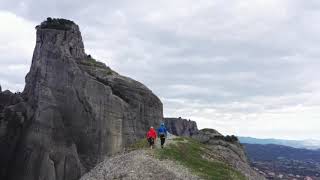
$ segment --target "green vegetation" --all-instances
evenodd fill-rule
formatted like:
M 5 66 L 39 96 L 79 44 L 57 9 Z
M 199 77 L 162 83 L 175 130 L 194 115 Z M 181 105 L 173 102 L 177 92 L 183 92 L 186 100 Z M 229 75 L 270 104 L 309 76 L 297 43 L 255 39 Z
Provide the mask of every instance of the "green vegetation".
M 239 141 L 238 140 L 238 138 L 236 136 L 232 135 L 231 136 L 227 135 L 227 137 L 226 135 L 224 139 L 228 142 L 232 142 L 231 143 Z
M 87 65 L 98 67 L 99 67 L 103 68 L 106 67 L 104 63 L 100 62 L 93 58 L 91 57 L 93 56 L 89 55 L 88 54 L 87 59 L 85 62 L 87 63 Z
M 65 30 L 70 30 L 72 25 L 76 24 L 72 21 L 66 19 L 58 18 L 54 18 L 48 17 L 46 21 L 42 22 L 39 27 L 43 29 L 48 29 Z
M 206 145 L 199 142 L 193 139 L 189 138 L 182 137 L 178 137 L 172 140 L 175 142 L 170 143 L 163 149 L 156 149 L 150 152 L 154 153 L 156 158 L 163 159 L 169 159 L 175 161 L 188 168 L 195 174 L 199 176 L 204 179 L 221 180 L 246 180 L 245 176 L 231 167 L 219 161 L 205 159 L 204 156 L 210 157 L 210 155 L 212 152 Z M 129 147 L 130 150 L 145 149 L 149 147 L 146 139 L 141 139 Z
M 104 70 L 105 71 L 105 75 L 111 75 L 113 74 L 112 70 L 103 63 L 98 61 L 95 59 L 90 55 L 88 55 L 86 59 L 81 61 L 80 64 L 87 66 L 95 67 L 96 68 L 100 68 Z
M 204 132 L 214 133 L 218 133 L 216 130 L 207 128 L 205 128 L 203 129 L 200 130 Z
M 157 149 L 156 152 L 158 158 L 163 159 L 169 159 L 174 160 L 179 162 L 183 165 L 191 169 L 193 173 L 205 179 L 224 180 L 228 179 L 229 180 L 245 180 L 245 177 L 239 172 L 235 170 L 229 166 L 223 163 L 218 161 L 208 160 L 202 157 L 203 155 L 210 154 L 210 150 L 205 145 L 198 142 L 192 139 L 188 138 L 179 138 L 176 143 L 169 144 L 165 149 Z
M 180 142 L 185 140 L 186 139 L 182 137 L 178 137 L 172 140 L 175 141 L 180 141 Z

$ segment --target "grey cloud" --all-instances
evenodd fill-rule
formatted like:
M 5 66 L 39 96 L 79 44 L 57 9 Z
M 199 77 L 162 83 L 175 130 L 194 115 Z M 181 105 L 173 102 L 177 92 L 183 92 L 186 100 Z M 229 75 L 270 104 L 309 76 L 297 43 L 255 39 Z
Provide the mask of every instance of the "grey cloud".
M 201 115 L 201 113 L 188 114 L 192 109 L 201 112 L 202 108 L 212 109 L 227 115 L 215 117 L 235 121 L 228 116 L 237 112 L 244 116 L 252 114 L 270 110 L 277 110 L 311 101 L 320 88 L 314 84 L 318 82 L 320 62 L 318 62 L 320 37 L 318 33 L 320 29 L 315 20 L 320 17 L 318 1 L 267 1 L 275 5 L 260 5 L 255 1 L 247 2 L 249 5 L 239 6 L 240 1 L 224 2 L 226 1 L 202 1 L 196 2 L 190 1 L 160 2 L 156 4 L 146 1 L 91 1 L 60 1 L 6 1 L 0 2 L 0 10 L 7 10 L 34 22 L 40 22 L 48 16 L 70 18 L 77 22 L 81 28 L 87 52 L 100 59 L 122 74 L 127 75 L 144 83 L 157 94 L 164 99 L 167 115 L 173 115 L 177 112 L 186 113 L 187 116 Z M 15 76 L 0 74 L 3 79 L 18 83 L 23 82 L 23 77 L 19 73 Z M 16 57 L 12 59 L 0 60 L 0 65 L 5 66 L 19 62 Z M 170 100 L 180 100 L 184 99 L 187 103 L 175 103 Z M 312 95 L 304 96 L 305 92 Z M 190 102 L 192 107 L 187 106 Z

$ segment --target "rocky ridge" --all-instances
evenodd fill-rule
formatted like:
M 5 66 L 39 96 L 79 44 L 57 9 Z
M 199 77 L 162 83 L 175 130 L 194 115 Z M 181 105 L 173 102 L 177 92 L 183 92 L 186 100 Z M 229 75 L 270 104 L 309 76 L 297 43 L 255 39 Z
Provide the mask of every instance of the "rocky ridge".
M 147 148 L 145 149 L 137 149 L 132 151 L 124 152 L 118 154 L 112 157 L 106 159 L 95 167 L 89 172 L 84 175 L 80 180 L 102 180 L 113 179 L 134 180 L 138 180 L 142 179 L 146 180 L 150 179 L 157 180 L 167 180 L 171 179 L 184 180 L 197 180 L 201 178 L 191 173 L 190 170 L 183 166 L 178 164 L 175 162 L 167 159 L 165 160 L 160 160 L 154 156 L 156 156 L 154 151 Z M 171 136 L 167 138 L 166 147 L 170 144 L 174 144 L 174 140 L 175 136 Z M 156 140 L 156 147 L 160 150 L 160 142 Z
M 213 144 L 209 144 L 202 140 L 203 144 L 198 144 L 199 142 L 187 137 L 181 137 L 170 135 L 167 139 L 164 150 L 160 148 L 159 141 L 156 142 L 156 149 L 152 149 L 150 150 L 146 144 L 143 146 L 139 145 L 132 150 L 126 151 L 111 157 L 108 157 L 102 162 L 83 176 L 80 180 L 97 180 L 120 179 L 129 179 L 133 180 L 146 179 L 164 180 L 163 179 L 212 179 L 232 179 L 236 180 L 240 179 L 259 180 L 265 180 L 265 178 L 261 176 L 251 169 L 245 162 L 245 156 L 241 157 L 238 153 L 238 149 L 233 146 L 233 152 L 229 149 L 231 145 L 224 142 L 216 147 L 212 148 Z M 200 140 L 209 136 L 206 134 L 199 139 Z M 146 143 L 146 140 L 141 140 L 142 144 Z M 234 142 L 236 147 L 238 144 Z M 172 154 L 179 153 L 173 156 Z M 196 154 L 200 152 L 199 156 Z M 177 157 L 181 155 L 183 157 Z
M 229 135 L 225 136 L 213 129 L 206 129 L 198 130 L 196 122 L 194 121 L 184 119 L 180 118 L 165 118 L 165 122 L 168 130 L 171 134 L 182 136 L 190 137 L 206 145 L 210 148 L 211 152 L 208 154 L 202 157 L 209 160 L 217 160 L 225 163 L 238 170 L 243 174 L 249 179 L 254 180 L 265 179 L 261 176 L 250 167 L 248 159 L 246 155 L 244 147 L 241 145 L 237 137 L 232 135 L 230 137 Z
M 206 145 L 210 148 L 211 152 L 209 156 L 204 155 L 203 158 L 209 159 L 213 159 L 218 160 L 227 164 L 236 169 L 246 176 L 249 180 L 260 180 L 266 179 L 260 175 L 250 167 L 249 162 L 244 149 L 243 144 L 242 146 L 236 136 L 224 136 L 217 131 L 213 129 L 202 129 L 192 136 L 192 138 Z

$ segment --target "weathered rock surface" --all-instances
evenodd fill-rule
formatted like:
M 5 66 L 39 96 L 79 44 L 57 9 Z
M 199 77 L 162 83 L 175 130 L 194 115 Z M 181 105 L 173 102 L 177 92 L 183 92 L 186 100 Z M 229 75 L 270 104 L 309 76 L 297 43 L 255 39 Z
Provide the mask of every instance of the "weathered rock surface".
M 261 176 L 250 167 L 248 160 L 243 147 L 235 136 L 224 136 L 217 131 L 213 129 L 202 129 L 191 137 L 195 139 L 202 143 L 207 144 L 212 151 L 209 156 L 203 155 L 205 159 L 219 160 L 225 163 L 238 170 L 245 175 L 248 179 L 253 180 L 260 180 L 266 179 Z
M 147 87 L 136 81 L 118 74 L 102 63 L 95 61 L 92 57 L 85 54 L 81 34 L 77 25 L 70 21 L 51 20 L 37 26 L 37 38 L 30 71 L 26 77 L 26 85 L 22 95 L 16 95 L 5 92 L 0 93 L 0 161 L 0 179 L 17 180 L 74 180 L 79 179 L 81 175 L 103 160 L 106 155 L 114 154 L 127 145 L 144 136 L 147 129 L 152 125 L 159 125 L 163 117 L 161 101 Z M 62 27 L 63 23 L 67 23 L 66 27 Z
M 194 134 L 196 134 L 198 130 L 197 125 L 195 121 L 187 120 L 188 119 L 183 119 L 180 117 L 178 118 L 164 118 L 164 120 L 166 127 L 170 133 L 179 136 L 191 136 Z

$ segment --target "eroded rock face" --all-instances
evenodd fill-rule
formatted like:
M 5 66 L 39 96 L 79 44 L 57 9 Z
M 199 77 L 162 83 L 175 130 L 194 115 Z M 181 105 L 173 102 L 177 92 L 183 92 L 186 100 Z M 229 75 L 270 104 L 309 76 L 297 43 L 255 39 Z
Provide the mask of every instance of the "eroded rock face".
M 136 81 L 118 74 L 102 63 L 95 61 L 92 57 L 85 54 L 80 31 L 77 25 L 69 22 L 68 28 L 60 28 L 56 29 L 49 26 L 37 26 L 37 39 L 30 71 L 26 77 L 26 86 L 18 102 L 3 105 L 0 111 L 1 122 L 8 122 L 2 128 L 6 130 L 3 137 L 13 133 L 16 141 L 12 142 L 8 151 L 11 156 L 7 157 L 11 163 L 0 162 L 5 177 L 10 180 L 75 180 L 103 159 L 104 155 L 109 155 L 119 151 L 127 145 L 144 136 L 147 129 L 152 125 L 158 125 L 163 117 L 161 101 L 147 87 Z M 10 129 L 9 125 L 11 122 L 20 128 L 15 127 Z M 0 140 L 1 150 L 5 141 Z M 0 153 L 0 159 L 5 157 Z
M 224 136 L 217 131 L 213 129 L 201 129 L 191 137 L 202 143 L 207 144 L 212 151 L 211 156 L 205 155 L 202 157 L 211 160 L 217 159 L 228 164 L 234 168 L 238 170 L 243 174 L 250 180 L 260 180 L 266 179 L 261 176 L 250 167 L 248 160 L 243 147 L 235 136 Z
M 170 133 L 179 136 L 191 136 L 197 133 L 198 130 L 196 122 L 191 120 L 183 119 L 179 117 L 180 118 L 164 118 L 164 122 L 166 127 Z

